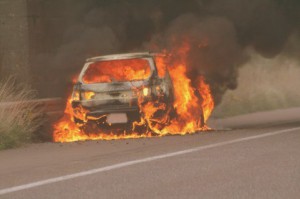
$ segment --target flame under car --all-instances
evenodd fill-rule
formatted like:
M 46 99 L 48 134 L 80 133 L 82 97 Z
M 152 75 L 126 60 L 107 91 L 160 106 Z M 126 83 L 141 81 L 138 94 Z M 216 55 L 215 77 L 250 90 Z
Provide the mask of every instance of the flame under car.
M 157 107 L 151 115 L 151 122 L 153 126 L 160 122 L 162 127 L 167 124 L 172 116 L 173 92 L 173 85 L 169 74 L 167 70 L 161 72 L 157 69 L 154 57 L 156 55 L 149 53 L 131 53 L 125 54 L 110 55 L 91 58 L 87 60 L 78 78 L 77 82 L 74 86 L 72 96 L 72 101 L 73 121 L 77 124 L 83 126 L 92 122 L 99 127 L 108 127 L 112 124 L 122 123 L 125 124 L 132 124 L 141 120 L 145 115 L 143 108 L 149 102 Z

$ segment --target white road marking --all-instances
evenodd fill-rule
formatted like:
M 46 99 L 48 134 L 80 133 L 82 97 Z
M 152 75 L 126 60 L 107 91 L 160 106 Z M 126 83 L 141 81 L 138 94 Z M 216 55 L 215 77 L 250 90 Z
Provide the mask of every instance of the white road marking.
M 2 195 L 23 190 L 29 189 L 40 186 L 50 184 L 67 180 L 85 176 L 103 172 L 121 168 L 142 163 L 149 162 L 161 159 L 187 154 L 204 150 L 217 147 L 228 145 L 236 143 L 243 142 L 256 139 L 272 136 L 289 132 L 300 130 L 300 126 L 296 128 L 293 128 L 272 132 L 262 134 L 258 135 L 241 138 L 236 139 L 228 141 L 216 143 L 217 144 L 211 144 L 180 151 L 168 153 L 141 159 L 120 163 L 108 166 L 90 170 L 62 176 L 48 179 L 35 182 L 17 186 L 12 187 L 3 189 L 0 190 L 0 195 Z

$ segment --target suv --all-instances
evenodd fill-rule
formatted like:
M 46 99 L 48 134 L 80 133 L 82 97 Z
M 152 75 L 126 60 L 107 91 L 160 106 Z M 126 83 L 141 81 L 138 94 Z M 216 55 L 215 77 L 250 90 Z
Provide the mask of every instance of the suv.
M 166 108 L 152 115 L 153 118 L 158 117 L 165 117 L 166 114 L 170 114 L 170 110 L 173 104 L 173 88 L 171 79 L 167 69 L 158 69 L 154 58 L 161 55 L 145 52 L 141 53 L 134 53 L 110 55 L 95 57 L 87 59 L 85 64 L 78 78 L 77 82 L 74 86 L 72 96 L 72 105 L 73 119 L 76 124 L 85 124 L 90 121 L 96 121 L 99 126 L 122 123 L 129 124 L 139 120 L 144 117 L 143 106 L 149 102 L 156 104 L 164 103 Z

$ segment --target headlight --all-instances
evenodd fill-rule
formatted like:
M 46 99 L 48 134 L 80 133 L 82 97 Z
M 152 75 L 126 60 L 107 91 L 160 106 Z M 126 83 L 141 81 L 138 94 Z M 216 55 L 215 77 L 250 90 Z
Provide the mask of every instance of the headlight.
M 72 101 L 79 101 L 80 99 L 80 94 L 78 90 L 74 91 L 73 92 L 72 97 Z
M 146 87 L 144 87 L 142 91 L 143 92 L 143 96 L 147 96 L 151 94 L 151 92 L 150 88 Z
M 95 94 L 95 92 L 91 91 L 85 91 L 83 92 L 82 93 L 82 98 L 86 100 L 89 100 L 94 98 Z

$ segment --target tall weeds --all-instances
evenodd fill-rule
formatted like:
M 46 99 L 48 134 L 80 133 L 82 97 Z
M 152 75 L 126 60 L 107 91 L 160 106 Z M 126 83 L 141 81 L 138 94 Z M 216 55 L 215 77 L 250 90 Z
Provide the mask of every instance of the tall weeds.
M 21 85 L 15 82 L 14 78 L 9 78 L 1 82 L 0 83 L 0 149 L 12 148 L 31 141 L 34 134 L 42 124 L 42 111 L 39 107 L 37 103 L 28 103 L 29 100 L 33 100 L 35 96 L 35 92 L 27 86 Z

